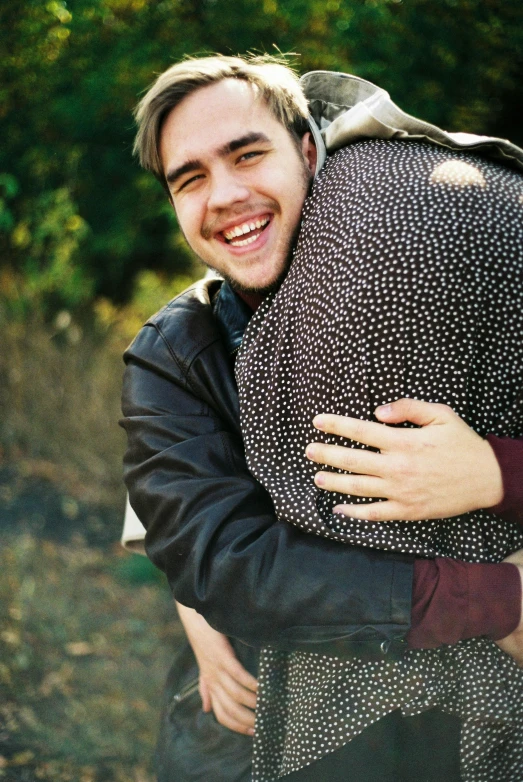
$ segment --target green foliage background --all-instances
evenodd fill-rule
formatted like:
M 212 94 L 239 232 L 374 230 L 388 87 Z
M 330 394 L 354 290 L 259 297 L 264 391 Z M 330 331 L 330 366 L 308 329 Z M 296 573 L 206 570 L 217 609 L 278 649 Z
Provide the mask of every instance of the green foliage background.
M 520 0 L 133 0 L 3 0 L 0 9 L 0 136 L 0 297 L 10 312 L 24 316 L 36 307 L 50 316 L 64 307 L 77 312 L 102 295 L 117 303 L 129 300 L 138 270 L 155 269 L 169 276 L 187 273 L 192 263 L 160 187 L 131 160 L 133 125 L 130 113 L 139 95 L 157 74 L 182 55 L 197 52 L 294 51 L 299 53 L 298 70 L 330 69 L 356 73 L 386 88 L 403 109 L 448 128 L 498 134 L 523 144 L 522 120 L 523 6 Z

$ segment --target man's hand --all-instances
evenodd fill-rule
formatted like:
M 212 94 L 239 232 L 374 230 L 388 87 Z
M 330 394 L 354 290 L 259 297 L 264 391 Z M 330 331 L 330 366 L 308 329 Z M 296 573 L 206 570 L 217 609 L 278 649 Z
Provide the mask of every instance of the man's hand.
M 375 521 L 428 519 L 450 517 L 480 508 L 492 507 L 502 500 L 503 490 L 501 471 L 492 448 L 447 406 L 409 399 L 402 399 L 376 409 L 375 416 L 382 424 L 339 416 L 323 414 L 316 417 L 313 422 L 316 428 L 379 449 L 378 453 L 368 450 L 316 443 L 307 446 L 306 454 L 313 461 L 349 471 L 351 475 L 319 471 L 315 477 L 316 484 L 325 490 L 365 497 L 387 498 L 382 502 L 336 506 L 333 511 L 357 518 Z M 419 429 L 392 428 L 384 425 L 406 422 L 417 424 Z
M 508 636 L 496 642 L 499 647 L 515 659 L 519 667 L 523 667 L 523 598 L 522 600 L 521 619 L 518 627 Z M 522 583 L 522 596 L 523 594 L 523 550 L 516 551 L 503 561 L 517 565 Z
M 194 610 L 176 603 L 179 615 L 197 660 L 200 672 L 200 681 L 199 688 L 204 712 L 213 711 L 218 722 L 234 731 L 252 736 L 254 732 L 254 710 L 256 703 L 257 681 L 239 662 L 227 637 L 210 627 L 203 617 Z

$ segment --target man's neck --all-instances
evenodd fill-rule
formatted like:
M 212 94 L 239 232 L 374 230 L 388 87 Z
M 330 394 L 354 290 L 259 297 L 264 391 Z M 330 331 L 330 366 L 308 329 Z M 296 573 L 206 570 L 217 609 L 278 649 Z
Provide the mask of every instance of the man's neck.
M 249 308 L 255 311 L 265 298 L 264 294 L 254 293 L 256 292 L 249 293 L 235 290 L 235 292 L 246 304 Z

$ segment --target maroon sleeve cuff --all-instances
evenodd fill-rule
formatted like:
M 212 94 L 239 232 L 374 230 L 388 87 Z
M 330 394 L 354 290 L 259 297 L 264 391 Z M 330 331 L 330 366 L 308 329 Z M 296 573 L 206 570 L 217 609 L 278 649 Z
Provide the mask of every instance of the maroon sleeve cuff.
M 498 437 L 489 433 L 486 438 L 493 450 L 500 466 L 502 476 L 504 495 L 501 503 L 491 508 L 493 512 L 500 514 L 519 524 L 523 525 L 523 439 L 514 439 L 507 437 Z
M 522 591 L 518 568 L 510 563 L 468 563 L 445 558 L 438 558 L 434 560 L 416 559 L 414 566 L 413 594 L 411 626 L 406 638 L 408 645 L 412 648 L 434 648 L 443 644 L 452 644 L 472 637 L 483 636 L 496 640 L 506 637 L 520 624 Z

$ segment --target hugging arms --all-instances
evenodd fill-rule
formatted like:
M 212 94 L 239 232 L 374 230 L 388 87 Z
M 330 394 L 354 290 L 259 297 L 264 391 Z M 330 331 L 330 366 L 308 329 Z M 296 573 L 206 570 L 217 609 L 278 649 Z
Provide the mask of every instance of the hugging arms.
M 414 557 L 348 547 L 303 533 L 291 525 L 277 522 L 269 496 L 247 471 L 240 431 L 232 358 L 250 314 L 241 299 L 215 279 L 194 284 L 144 327 L 127 353 L 123 405 L 129 444 L 126 460 L 126 477 L 134 507 L 147 529 L 146 544 L 150 558 L 166 573 L 175 599 L 201 613 L 218 631 L 256 646 L 269 643 L 281 648 L 350 652 L 365 647 L 379 657 L 403 649 L 411 620 L 412 581 L 415 576 Z M 417 453 L 415 465 L 419 470 L 417 491 L 423 491 L 424 475 L 439 458 L 439 479 L 448 462 L 445 432 L 464 458 L 452 468 L 452 481 L 468 483 L 476 454 L 469 446 L 478 442 L 466 429 L 456 436 L 454 414 L 443 411 L 450 419 L 433 427 L 442 441 L 440 449 L 429 441 L 424 456 L 414 444 L 404 448 L 404 457 Z M 437 502 L 445 502 L 445 513 L 451 515 L 448 490 L 428 510 L 436 516 L 444 512 Z M 391 433 L 408 441 L 419 432 L 432 432 L 428 424 L 423 430 L 390 429 Z M 518 501 L 510 477 L 506 513 L 513 513 Z M 496 493 L 499 479 L 496 464 L 490 479 L 485 472 L 482 481 Z M 438 572 L 434 580 L 420 582 L 421 590 L 439 585 Z M 454 492 L 456 512 L 463 510 L 460 490 Z M 318 461 L 334 461 L 341 452 L 331 455 L 322 452 Z M 422 405 L 425 414 L 438 413 L 438 406 Z M 237 726 L 237 715 L 225 720 L 231 728 Z M 460 598 L 465 602 L 471 597 L 464 586 Z M 437 588 L 427 603 L 438 601 Z M 247 717 L 242 726 L 247 732 L 251 718 Z M 463 603 L 457 605 L 456 613 L 460 615 Z M 458 615 L 458 633 L 463 623 Z M 250 698 L 245 692 L 239 701 Z

